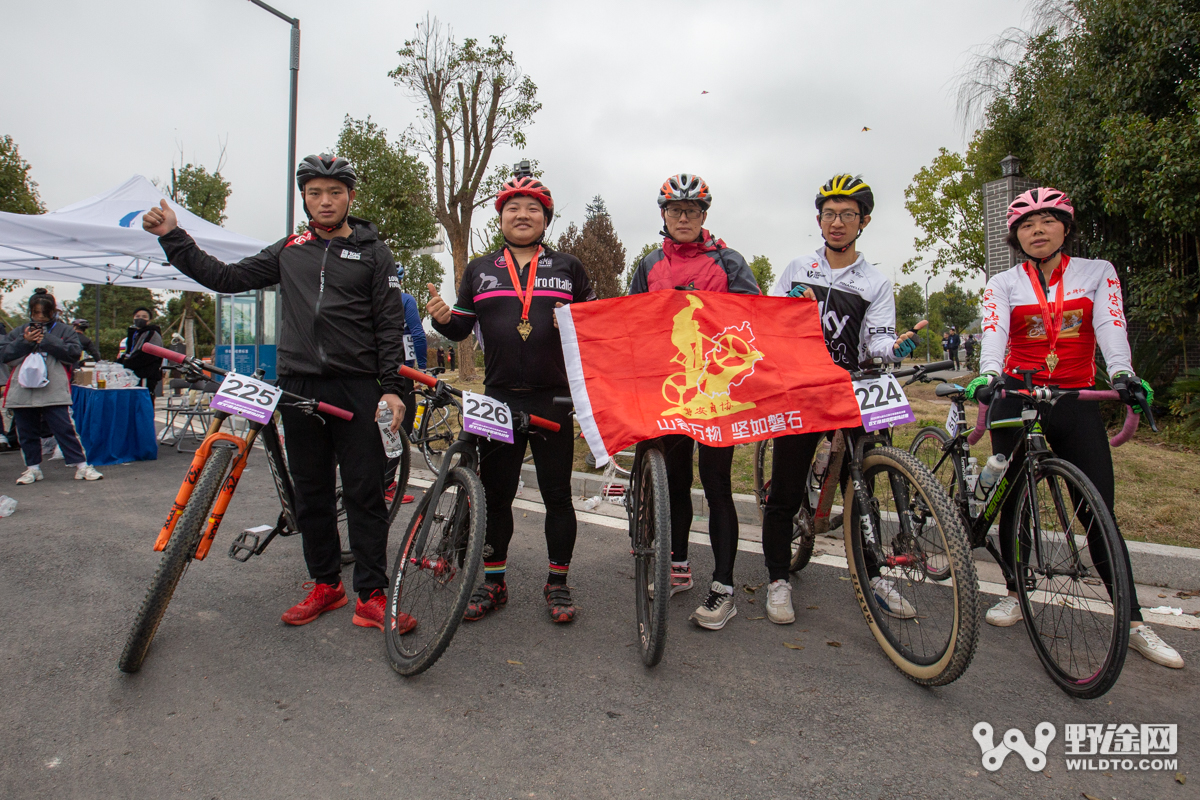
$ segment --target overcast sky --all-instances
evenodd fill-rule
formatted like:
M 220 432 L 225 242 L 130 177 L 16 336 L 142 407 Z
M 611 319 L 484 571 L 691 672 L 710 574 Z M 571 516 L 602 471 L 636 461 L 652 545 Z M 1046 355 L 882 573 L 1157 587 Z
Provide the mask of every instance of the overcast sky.
M 344 116 L 371 117 L 396 135 L 417 118 L 418 106 L 386 76 L 398 64 L 397 51 L 427 11 L 452 27 L 457 39 L 505 34 L 520 66 L 537 83 L 543 108 L 535 117 L 524 152 L 501 151 L 492 163 L 538 158 L 562 216 L 555 232 L 583 219 L 585 202 L 601 193 L 630 255 L 658 236 L 657 189 L 667 176 L 684 170 L 701 174 L 714 194 L 707 227 L 748 258 L 765 253 L 776 270 L 820 244 L 812 203 L 817 187 L 836 172 L 862 173 L 875 190 L 876 214 L 859 247 L 890 278 L 909 283 L 898 267 L 913 254 L 914 225 L 903 206 L 905 186 L 942 146 L 962 151 L 965 137 L 955 118 L 950 86 L 969 48 L 1020 22 L 1025 3 L 1012 0 L 932 0 L 919 4 L 884 0 L 776 2 L 445 2 L 426 5 L 378 0 L 278 0 L 281 11 L 300 18 L 302 31 L 298 137 L 299 155 L 327 149 L 336 141 Z M 283 235 L 287 175 L 288 25 L 245 0 L 174 0 L 169 2 L 54 0 L 5 4 L 5 43 L 0 55 L 0 133 L 14 136 L 49 209 L 57 208 L 117 186 L 132 174 L 168 178 L 173 159 L 215 166 L 221 140 L 228 143 L 223 175 L 232 182 L 227 228 L 272 242 Z M 56 287 L 64 300 L 75 297 L 78 285 Z

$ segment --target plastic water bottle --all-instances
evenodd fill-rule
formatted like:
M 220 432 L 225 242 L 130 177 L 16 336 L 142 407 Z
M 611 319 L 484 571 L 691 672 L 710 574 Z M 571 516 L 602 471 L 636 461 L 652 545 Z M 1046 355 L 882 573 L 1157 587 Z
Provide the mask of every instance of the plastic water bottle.
M 387 458 L 399 458 L 402 454 L 402 440 L 398 432 L 392 432 L 391 427 L 393 414 L 386 401 L 380 401 L 378 405 L 379 412 L 377 420 Z
M 981 501 L 986 499 L 995 485 L 1007 470 L 1008 460 L 1004 454 L 995 454 L 988 459 L 983 470 L 980 474 L 974 492 L 976 498 Z
M 823 478 L 829 463 L 831 451 L 831 442 L 827 439 L 823 439 L 817 450 L 814 469 L 814 475 L 819 478 Z
M 0 495 L 0 518 L 9 516 L 13 514 L 17 507 L 17 500 L 7 496 Z
M 972 518 L 978 517 L 982 511 L 983 503 L 975 498 L 974 493 L 978 483 L 980 471 L 977 457 L 969 457 L 967 466 L 964 475 L 968 496 L 969 511 Z
M 584 509 L 590 511 L 595 509 L 600 505 L 601 499 L 599 495 L 598 495 L 585 499 L 583 505 Z

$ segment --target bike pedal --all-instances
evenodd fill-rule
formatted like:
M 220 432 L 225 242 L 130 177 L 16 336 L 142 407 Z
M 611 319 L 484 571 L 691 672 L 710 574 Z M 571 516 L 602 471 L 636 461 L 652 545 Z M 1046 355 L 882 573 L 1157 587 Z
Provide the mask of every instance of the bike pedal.
M 261 525 L 243 531 L 232 543 L 228 554 L 230 558 L 244 563 L 257 553 L 263 536 L 273 530 L 272 526 L 266 525 Z

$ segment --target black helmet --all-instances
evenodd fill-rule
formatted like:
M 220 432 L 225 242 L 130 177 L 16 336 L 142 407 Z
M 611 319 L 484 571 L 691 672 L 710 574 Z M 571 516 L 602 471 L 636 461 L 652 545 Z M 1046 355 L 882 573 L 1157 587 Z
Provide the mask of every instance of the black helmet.
M 871 214 L 874 204 L 873 194 L 870 186 L 863 181 L 861 176 L 852 176 L 848 174 L 840 174 L 833 177 L 821 187 L 816 197 L 816 207 L 819 212 L 827 200 L 844 197 L 857 201 L 864 216 Z
M 90 326 L 88 320 L 81 318 L 76 318 L 71 321 L 72 326 L 79 328 L 86 329 Z
M 322 177 L 335 179 L 343 183 L 351 190 L 355 188 L 357 180 L 357 176 L 349 162 L 345 159 L 328 154 L 310 155 L 304 158 L 299 165 L 296 174 L 298 187 L 302 192 L 309 179 Z

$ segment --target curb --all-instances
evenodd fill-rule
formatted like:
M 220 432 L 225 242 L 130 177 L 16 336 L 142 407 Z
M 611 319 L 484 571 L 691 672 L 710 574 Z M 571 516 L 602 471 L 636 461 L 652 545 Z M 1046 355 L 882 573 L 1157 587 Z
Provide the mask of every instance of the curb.
M 1200 549 L 1132 541 L 1126 541 L 1136 583 L 1146 585 L 1200 592 Z M 591 497 L 600 494 L 601 487 L 606 482 L 603 476 L 589 473 L 572 472 L 572 494 L 577 497 Z M 740 523 L 753 526 L 757 533 L 760 523 L 755 495 L 734 493 L 733 497 Z M 702 490 L 692 488 L 693 531 L 707 531 L 708 508 Z M 522 465 L 522 479 L 527 487 L 536 489 L 538 484 L 534 465 Z M 975 560 L 994 562 L 989 552 L 981 547 L 973 551 Z M 627 485 L 628 480 L 618 477 L 615 482 Z M 997 535 L 994 531 L 990 535 L 995 545 Z M 754 541 L 759 538 L 741 537 Z

